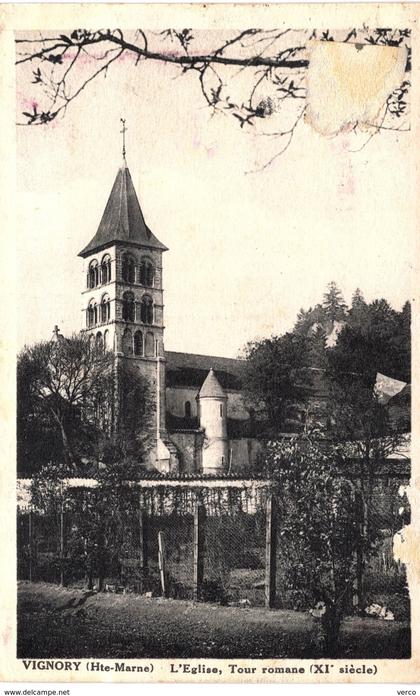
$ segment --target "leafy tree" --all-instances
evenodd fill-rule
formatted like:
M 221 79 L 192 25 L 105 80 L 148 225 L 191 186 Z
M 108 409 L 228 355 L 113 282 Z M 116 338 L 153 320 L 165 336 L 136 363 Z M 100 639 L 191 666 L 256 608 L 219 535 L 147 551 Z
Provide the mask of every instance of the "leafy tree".
M 35 511 L 47 516 L 55 522 L 56 533 L 58 534 L 60 516 L 64 515 L 64 524 L 66 525 L 64 556 L 61 560 L 62 567 L 71 569 L 77 561 L 82 564 L 85 573 L 87 588 L 92 589 L 95 578 L 97 582 L 97 589 L 102 590 L 105 577 L 118 575 L 121 581 L 124 558 L 133 556 L 133 551 L 130 531 L 133 527 L 133 521 L 138 511 L 139 496 L 136 482 L 142 469 L 134 458 L 125 457 L 117 460 L 96 464 L 90 470 L 90 479 L 85 479 L 79 486 L 69 485 L 74 474 L 73 469 L 66 464 L 45 466 L 33 477 L 31 485 L 31 502 Z M 66 519 L 71 519 L 71 525 L 65 522 Z
M 300 603 L 307 607 L 321 603 L 319 613 L 321 617 L 325 655 L 332 658 L 337 655 L 340 624 L 348 606 L 356 573 L 356 551 L 359 537 L 358 506 L 357 494 L 351 481 L 337 471 L 336 458 L 334 448 L 326 443 L 324 433 L 317 428 L 310 428 L 307 432 L 288 442 L 269 442 L 266 455 L 266 472 L 274 481 L 277 486 L 280 523 L 281 552 L 284 556 L 282 566 L 285 572 L 286 587 L 300 597 Z
M 310 343 L 307 338 L 296 334 L 287 333 L 283 336 L 275 337 L 258 342 L 249 343 L 246 347 L 245 352 L 246 361 L 243 381 L 243 385 L 248 403 L 254 408 L 259 418 L 267 421 L 269 427 L 277 432 L 283 428 L 290 409 L 306 392 L 310 379 L 309 373 L 307 369 Z
M 33 104 L 22 113 L 22 125 L 47 124 L 66 112 L 68 107 L 94 80 L 107 75 L 115 63 L 128 55 L 134 57 L 140 70 L 145 62 L 155 62 L 169 66 L 171 78 L 176 73 L 196 76 L 206 105 L 214 112 L 232 116 L 241 127 L 255 129 L 261 126 L 280 141 L 280 148 L 273 159 L 283 152 L 289 144 L 305 111 L 306 84 L 305 75 L 309 62 L 308 44 L 310 40 L 353 42 L 362 45 L 407 46 L 406 79 L 385 101 L 380 121 L 373 125 L 370 137 L 382 131 L 407 129 L 404 119 L 407 112 L 410 87 L 409 77 L 411 66 L 409 29 L 372 29 L 366 28 L 332 33 L 328 30 L 263 29 L 249 28 L 234 32 L 207 32 L 170 28 L 157 32 L 140 29 L 131 32 L 118 29 L 76 29 L 67 33 L 45 32 L 39 35 L 25 33 L 17 36 L 17 65 L 25 69 L 30 64 L 31 87 L 25 99 Z
M 91 441 L 92 431 L 98 429 L 99 425 L 101 406 L 111 394 L 113 354 L 95 343 L 91 344 L 88 337 L 82 334 L 75 334 L 68 338 L 61 337 L 57 340 L 43 341 L 31 347 L 26 347 L 18 357 L 17 373 L 18 389 L 18 439 L 22 442 L 26 443 L 22 454 L 31 447 L 33 441 L 46 432 L 49 434 L 49 453 L 75 467 Z M 31 427 L 27 428 L 25 417 L 29 417 Z M 109 422 L 103 425 L 107 428 L 111 427 Z M 57 446 L 60 438 L 62 447 Z
M 90 342 L 89 337 L 83 334 L 75 334 L 69 338 L 61 338 L 57 341 L 45 341 L 24 349 L 18 357 L 17 377 L 18 391 L 18 471 L 31 474 L 41 465 L 49 462 L 64 463 L 78 473 L 86 473 L 86 467 L 97 461 L 114 462 L 123 457 L 133 457 L 139 462 L 143 461 L 150 433 L 150 416 L 152 411 L 149 386 L 146 380 L 126 362 L 116 364 L 112 352 L 103 350 L 102 346 Z

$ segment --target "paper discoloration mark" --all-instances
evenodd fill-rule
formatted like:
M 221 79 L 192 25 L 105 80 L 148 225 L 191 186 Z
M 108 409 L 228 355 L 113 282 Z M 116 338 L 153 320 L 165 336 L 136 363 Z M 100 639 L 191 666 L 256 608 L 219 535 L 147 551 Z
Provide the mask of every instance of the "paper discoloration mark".
M 309 46 L 310 59 L 307 80 L 307 103 L 305 119 L 318 132 L 323 135 L 334 135 L 341 131 L 351 130 L 355 125 L 369 127 L 379 125 L 387 98 L 403 81 L 407 56 L 406 49 L 402 47 L 378 46 L 322 41 L 312 41 Z

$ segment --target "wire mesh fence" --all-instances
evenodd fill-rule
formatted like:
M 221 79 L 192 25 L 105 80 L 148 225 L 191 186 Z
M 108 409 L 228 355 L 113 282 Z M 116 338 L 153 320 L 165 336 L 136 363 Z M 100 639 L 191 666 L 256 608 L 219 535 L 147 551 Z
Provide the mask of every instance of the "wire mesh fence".
M 163 595 L 179 599 L 193 599 L 241 606 L 275 606 L 287 609 L 308 610 L 312 600 L 302 580 L 305 575 L 305 559 L 296 560 L 299 555 L 294 547 L 295 539 L 282 536 L 281 518 L 274 521 L 268 513 L 269 487 L 260 488 L 258 495 L 242 488 L 230 490 L 182 489 L 172 490 L 167 486 L 144 491 L 139 495 L 138 506 L 122 511 L 120 521 L 122 541 L 117 548 L 106 539 L 101 540 L 104 548 L 89 551 L 86 536 L 86 526 L 81 508 L 45 515 L 32 511 L 18 514 L 17 523 L 17 578 L 79 586 L 99 586 L 98 574 L 102 576 L 100 588 L 113 592 L 135 592 L 152 596 Z M 394 482 L 390 489 L 394 503 L 386 502 L 384 491 L 389 484 L 380 483 L 373 492 L 370 520 L 376 540 L 366 563 L 364 577 L 366 601 L 383 603 L 396 608 L 397 616 L 406 617 L 410 611 L 405 567 L 394 558 L 392 539 L 399 526 L 395 516 L 401 513 L 401 498 L 395 497 L 399 487 Z M 352 595 L 349 591 L 349 610 L 352 609 Z M 103 565 L 98 571 L 98 557 Z M 196 515 L 199 508 L 203 515 Z

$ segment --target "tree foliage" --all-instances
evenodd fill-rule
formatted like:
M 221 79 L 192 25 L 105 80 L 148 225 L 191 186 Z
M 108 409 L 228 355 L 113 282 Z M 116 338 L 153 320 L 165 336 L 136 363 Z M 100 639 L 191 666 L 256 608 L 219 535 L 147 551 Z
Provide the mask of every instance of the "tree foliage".
M 287 333 L 283 336 L 275 337 L 258 342 L 249 343 L 246 347 L 245 352 L 246 362 L 243 382 L 247 401 L 257 413 L 257 417 L 267 421 L 269 428 L 277 432 L 281 429 L 287 427 L 285 422 L 291 414 L 289 409 L 306 393 L 309 377 L 307 368 L 310 348 L 310 340 L 298 334 Z
M 44 341 L 24 349 L 18 357 L 17 373 L 18 407 L 17 413 L 18 469 L 20 474 L 31 475 L 43 464 L 65 465 L 73 470 L 73 474 L 82 475 L 89 473 L 89 468 L 98 461 L 111 462 L 123 457 L 134 457 L 139 462 L 143 461 L 149 433 L 150 409 L 149 387 L 146 380 L 125 363 L 117 365 L 111 351 L 104 351 L 102 346 L 90 342 L 89 337 L 83 334 L 75 334 L 68 338 L 60 337 L 58 341 Z M 119 393 L 115 390 L 118 383 Z
M 105 430 L 110 428 L 110 422 L 101 420 L 102 415 L 107 413 L 102 404 L 110 400 L 112 389 L 112 375 L 113 355 L 94 343 L 90 343 L 87 335 L 75 334 L 68 338 L 61 337 L 55 341 L 44 341 L 24 349 L 18 357 L 17 370 L 18 400 L 18 412 L 17 416 L 19 465 L 26 466 L 25 458 L 29 457 L 29 463 L 35 463 L 31 452 L 34 442 L 45 434 L 50 451 L 44 453 L 56 461 L 64 461 L 75 468 L 83 455 L 89 453 L 89 445 L 92 441 L 92 434 L 102 426 Z
M 359 535 L 358 500 L 354 484 L 338 472 L 334 447 L 325 443 L 322 432 L 312 427 L 304 435 L 298 436 L 287 442 L 273 441 L 269 443 L 266 455 L 266 472 L 275 481 L 278 492 L 280 527 L 280 543 L 286 588 L 294 593 L 296 606 L 302 607 L 315 606 L 320 602 L 325 654 L 334 658 L 338 647 L 338 636 L 341 621 L 351 602 L 353 584 L 356 577 L 356 553 Z

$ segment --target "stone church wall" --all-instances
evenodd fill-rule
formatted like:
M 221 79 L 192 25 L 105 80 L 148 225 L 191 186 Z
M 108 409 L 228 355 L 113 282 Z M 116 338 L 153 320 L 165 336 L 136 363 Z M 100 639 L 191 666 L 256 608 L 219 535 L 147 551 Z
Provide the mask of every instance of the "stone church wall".
M 189 400 L 191 407 L 191 417 L 198 417 L 198 407 L 197 403 L 198 389 L 194 387 L 168 387 L 166 390 L 166 407 L 168 412 L 177 417 L 185 417 L 185 403 Z M 249 419 L 249 414 L 244 405 L 241 391 L 225 390 L 228 398 L 227 405 L 227 417 L 232 419 L 245 420 Z

